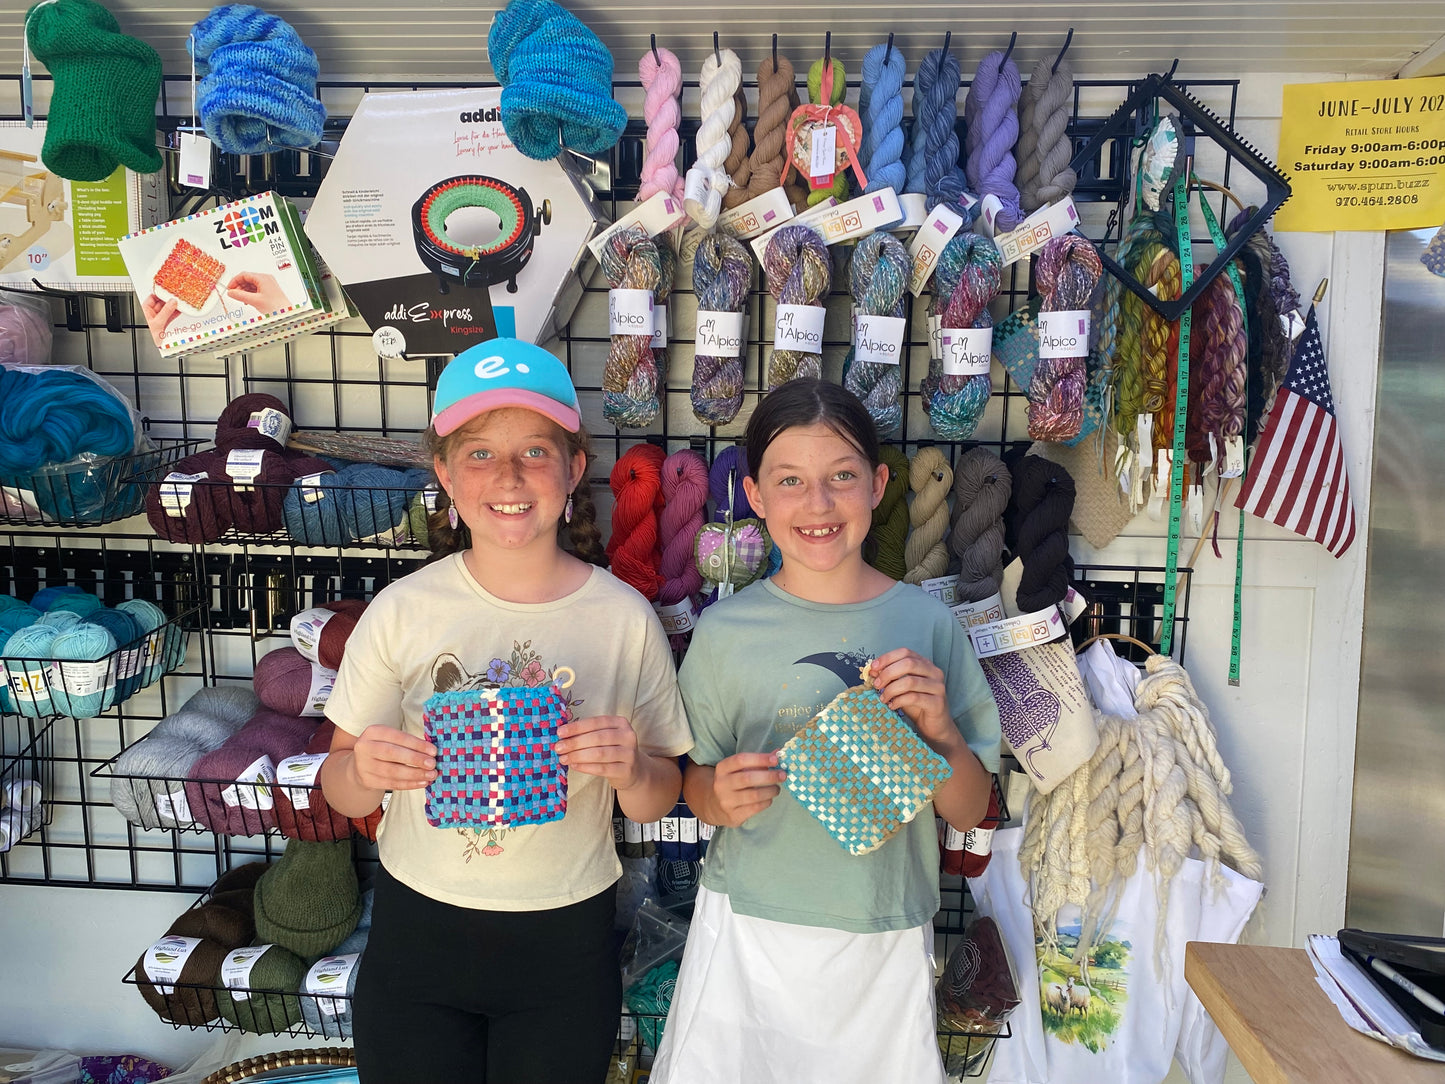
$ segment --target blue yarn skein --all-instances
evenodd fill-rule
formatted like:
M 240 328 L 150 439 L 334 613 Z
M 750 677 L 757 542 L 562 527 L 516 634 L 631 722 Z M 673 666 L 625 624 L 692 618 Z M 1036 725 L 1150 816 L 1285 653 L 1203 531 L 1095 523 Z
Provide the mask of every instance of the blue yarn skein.
M 363 540 L 388 533 L 406 522 L 407 508 L 414 494 L 424 488 L 430 478 L 430 473 L 419 469 L 407 471 L 362 464 L 343 469 L 339 476 L 346 489 L 342 491 L 341 514 L 343 523 L 354 539 Z
M 84 592 L 78 592 L 60 597 L 49 606 L 47 613 L 54 613 L 66 611 L 74 613 L 83 618 L 104 609 L 104 603 L 95 595 Z
M 42 588 L 31 598 L 30 606 L 42 612 L 48 611 L 54 602 L 66 595 L 83 593 L 83 589 L 73 585 L 62 584 Z
M 0 595 L 0 614 L 11 609 L 27 606 L 28 604 L 13 595 Z
M 223 152 L 235 154 L 262 154 L 285 148 L 313 147 L 321 138 L 327 110 L 317 97 L 318 59 L 291 26 L 282 19 L 249 5 L 233 4 L 218 6 L 193 27 L 187 46 L 196 61 L 198 75 L 202 76 L 197 91 L 197 107 L 207 134 Z
M 27 717 L 38 718 L 53 714 L 51 694 L 45 668 L 38 664 L 50 658 L 50 651 L 59 630 L 43 624 L 35 624 L 14 633 L 5 644 L 2 655 L 12 699 L 12 710 Z M 22 691 L 14 688 L 18 677 Z
M 69 661 L 84 663 L 104 659 L 116 651 L 116 638 L 106 629 L 97 625 L 81 622 L 71 628 L 64 630 L 54 638 L 50 650 L 52 659 L 62 660 L 51 674 L 51 699 L 55 710 L 76 719 L 93 718 L 114 705 L 116 695 L 114 659 L 110 660 L 103 673 L 84 675 L 80 667 L 65 665 Z M 88 692 L 70 690 L 88 686 L 92 678 L 100 687 Z
M 0 643 L 5 640 L 16 631 L 34 624 L 43 615 L 32 607 L 23 605 L 19 607 L 10 608 L 0 612 Z
M 555 158 L 564 146 L 589 154 L 601 154 L 615 145 L 627 123 L 626 110 L 612 98 L 613 58 L 596 34 L 552 0 L 513 0 L 494 17 L 488 36 L 488 56 L 503 88 L 500 105 L 504 129 L 518 150 L 527 157 L 543 161 Z
M 299 481 L 289 489 L 283 502 L 282 514 L 284 527 L 293 540 L 303 545 L 343 545 L 353 540 L 349 530 L 342 518 L 342 502 L 345 494 L 339 471 L 322 472 L 315 481 L 302 485 Z M 315 496 L 315 500 L 306 499 L 305 493 Z
M 927 53 L 916 74 L 913 102 L 914 124 L 910 158 L 908 162 L 906 191 L 926 194 L 929 211 L 941 203 L 958 204 L 965 189 L 963 172 L 959 165 L 960 147 L 956 128 L 958 91 L 961 85 L 961 71 L 958 60 L 940 48 Z
M 41 616 L 34 624 L 50 628 L 60 631 L 70 628 L 81 622 L 81 615 L 71 610 L 50 610 Z
M 142 688 L 151 686 L 167 671 L 176 668 L 184 655 L 184 637 L 178 630 L 168 629 L 158 650 L 153 651 L 148 662 L 138 671 Z M 119 604 L 116 608 L 132 617 L 141 627 L 143 634 L 147 635 L 161 629 L 167 622 L 164 612 L 154 604 L 142 599 L 131 599 Z M 177 655 L 176 640 L 180 643 L 179 656 Z
M 113 636 L 118 649 L 126 653 L 116 661 L 116 678 L 115 703 L 122 703 L 140 688 L 142 673 L 138 666 L 131 675 L 124 674 L 125 664 L 132 653 L 138 653 L 142 646 L 139 642 L 145 634 L 140 625 L 129 613 L 111 608 L 104 608 L 84 618 L 83 623 L 102 627 Z
M 904 191 L 906 172 L 902 159 L 904 150 L 902 89 L 906 73 L 905 61 L 901 50 L 880 43 L 870 49 L 863 60 L 859 110 L 863 124 L 860 156 L 868 179 L 864 192 L 872 192 L 891 187 L 898 194 Z
M 114 456 L 131 452 L 136 440 L 130 408 L 120 396 L 101 383 L 74 370 L 56 367 L 35 373 L 0 367 L 0 476 L 26 474 L 42 466 L 72 461 L 84 452 L 99 456 Z

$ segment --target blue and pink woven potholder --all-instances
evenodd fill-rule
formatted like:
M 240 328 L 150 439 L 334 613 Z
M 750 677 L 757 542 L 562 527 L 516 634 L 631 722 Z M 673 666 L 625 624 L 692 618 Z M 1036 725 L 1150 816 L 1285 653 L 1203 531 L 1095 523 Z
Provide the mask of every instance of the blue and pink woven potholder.
M 567 777 L 555 751 L 558 727 L 570 718 L 567 704 L 556 684 L 537 687 L 488 688 L 437 693 L 425 702 L 422 722 L 426 739 L 437 747 L 437 778 L 426 787 L 425 816 L 433 827 L 514 827 L 543 824 L 562 819 L 566 811 Z
M 849 853 L 860 856 L 878 848 L 931 802 L 936 789 L 952 775 L 947 760 L 929 747 L 904 718 L 888 706 L 872 686 L 858 686 L 841 693 L 779 750 L 779 765 L 786 770 L 785 786 Z

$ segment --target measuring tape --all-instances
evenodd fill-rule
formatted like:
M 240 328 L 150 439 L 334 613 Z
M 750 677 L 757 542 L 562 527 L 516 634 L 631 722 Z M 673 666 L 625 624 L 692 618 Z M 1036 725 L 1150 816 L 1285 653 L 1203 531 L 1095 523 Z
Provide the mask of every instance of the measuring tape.
M 1177 572 L 1182 523 L 1185 430 L 1187 421 L 1189 361 L 1189 349 L 1191 330 L 1191 309 L 1185 308 L 1179 319 L 1180 332 L 1177 359 L 1177 380 L 1170 480 L 1169 528 L 1160 645 L 1160 654 L 1171 655 L 1177 599 Z M 1175 230 L 1181 270 L 1181 295 L 1188 291 L 1194 280 L 1194 268 L 1188 206 L 1188 182 L 1192 171 L 1187 161 L 1186 168 L 1176 176 L 1174 186 Z

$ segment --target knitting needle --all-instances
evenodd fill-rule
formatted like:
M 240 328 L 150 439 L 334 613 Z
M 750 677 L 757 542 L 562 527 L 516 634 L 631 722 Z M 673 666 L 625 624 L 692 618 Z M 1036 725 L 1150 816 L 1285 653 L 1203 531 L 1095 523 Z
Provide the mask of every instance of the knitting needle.
M 1057 73 L 1058 68 L 1069 48 L 1075 32 L 1075 28 L 1069 27 L 1066 40 L 1055 61 L 1052 68 L 1052 73 Z
M 1008 60 L 1015 46 L 1018 35 L 1016 31 L 1011 34 L 1011 39 L 997 70 L 1001 75 Z

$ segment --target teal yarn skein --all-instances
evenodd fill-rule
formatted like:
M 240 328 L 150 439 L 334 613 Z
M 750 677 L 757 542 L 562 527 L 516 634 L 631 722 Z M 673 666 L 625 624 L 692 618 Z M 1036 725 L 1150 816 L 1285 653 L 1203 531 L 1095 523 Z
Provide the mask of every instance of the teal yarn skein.
M 988 307 L 999 291 L 1003 260 L 991 239 L 970 233 L 957 235 L 949 241 L 940 255 L 934 281 L 933 312 L 940 317 L 942 328 L 992 327 L 992 319 Z M 945 440 L 966 440 L 972 435 L 986 408 L 991 391 L 990 375 L 955 375 L 943 373 L 942 360 L 934 359 L 920 387 L 933 430 Z
M 868 235 L 854 248 L 849 267 L 850 286 L 855 306 L 860 314 L 902 318 L 905 312 L 906 297 L 912 262 L 902 243 L 890 233 L 879 232 Z M 882 437 L 898 429 L 902 420 L 902 365 L 856 360 L 856 346 L 850 350 L 844 369 L 844 386 L 864 403 Z
M 117 648 L 115 637 L 104 627 L 81 621 L 73 627 L 62 631 L 52 641 L 50 654 L 58 663 L 51 672 L 51 699 L 55 710 L 76 719 L 93 718 L 114 705 L 116 694 L 114 658 L 108 659 L 104 666 L 89 667 L 85 665 L 114 655 Z

